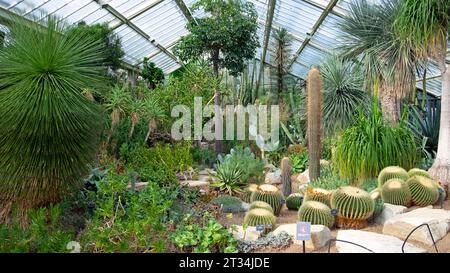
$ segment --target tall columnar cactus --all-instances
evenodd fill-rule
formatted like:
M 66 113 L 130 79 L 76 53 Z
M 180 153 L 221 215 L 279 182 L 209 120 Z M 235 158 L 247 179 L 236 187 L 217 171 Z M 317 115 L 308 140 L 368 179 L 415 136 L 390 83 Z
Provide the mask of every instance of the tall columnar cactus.
M 302 194 L 298 193 L 293 193 L 286 198 L 286 205 L 289 210 L 298 210 L 302 203 L 304 198 Z
M 283 204 L 284 198 L 282 193 L 275 186 L 267 184 L 264 184 L 257 187 L 256 191 L 254 191 L 251 197 L 251 202 L 258 201 L 262 201 L 267 203 L 270 204 L 273 209 L 275 215 L 279 215 L 280 212 Z
M 420 206 L 426 206 L 435 204 L 439 199 L 439 189 L 437 183 L 431 179 L 423 176 L 414 176 L 407 181 L 411 194 L 413 204 Z
M 303 203 L 298 212 L 298 220 L 300 221 L 309 222 L 313 225 L 322 225 L 326 226 L 330 228 L 334 225 L 334 217 L 331 212 L 331 209 L 326 205 L 320 202 L 313 201 L 309 201 Z
M 254 191 L 256 191 L 256 190 L 258 186 L 257 184 L 250 184 L 244 191 L 242 194 L 241 198 L 244 202 L 249 203 L 251 202 L 251 196 Z
M 379 173 L 378 180 L 378 187 L 381 188 L 384 184 L 386 182 L 391 179 L 395 178 L 400 179 L 406 182 L 409 178 L 408 172 L 402 168 L 397 166 L 390 166 L 385 168 Z
M 411 194 L 410 190 L 406 181 L 397 178 L 393 178 L 385 182 L 381 189 L 381 195 L 384 202 L 395 205 L 399 205 L 409 207 L 411 204 Z
M 272 213 L 272 214 L 274 213 L 273 209 L 270 204 L 267 203 L 263 201 L 255 201 L 250 204 L 249 210 L 260 208 L 261 209 L 265 209 Z
M 257 208 L 250 210 L 245 215 L 243 223 L 249 226 L 266 225 L 264 226 L 271 225 L 273 229 L 274 228 L 276 223 L 276 217 L 269 211 L 265 209 Z
M 309 73 L 307 81 L 307 136 L 308 140 L 309 162 L 309 174 L 311 181 L 315 181 L 320 175 L 320 167 L 321 145 L 321 128 L 322 106 L 322 92 L 320 71 L 316 68 L 312 68 Z
M 289 196 L 292 192 L 292 183 L 291 179 L 292 173 L 292 166 L 289 157 L 284 157 L 281 162 L 281 178 L 283 194 L 285 197 Z
M 368 222 L 367 220 L 373 215 L 375 205 L 373 200 L 369 194 L 365 191 L 361 189 L 354 187 L 350 186 L 346 186 L 338 189 L 332 194 L 331 201 L 331 208 L 337 210 L 337 226 L 345 228 L 363 228 L 367 226 Z
M 323 203 L 328 206 L 330 206 L 330 201 L 332 193 L 331 191 L 325 189 L 319 188 L 313 188 L 311 187 L 307 189 L 305 196 L 304 201 L 315 201 Z
M 414 168 L 410 170 L 409 169 L 408 174 L 410 178 L 416 176 L 422 176 L 427 178 L 431 178 L 431 177 L 428 173 L 427 171 L 426 171 L 418 168 Z

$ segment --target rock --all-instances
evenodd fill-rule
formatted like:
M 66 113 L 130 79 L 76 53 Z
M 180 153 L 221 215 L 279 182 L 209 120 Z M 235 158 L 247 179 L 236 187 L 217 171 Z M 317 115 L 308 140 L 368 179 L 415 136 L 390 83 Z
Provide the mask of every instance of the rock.
M 242 202 L 241 205 L 243 211 L 248 211 L 250 207 L 250 204 L 245 202 Z
M 306 184 L 301 184 L 299 187 L 299 192 L 302 193 L 306 193 L 307 188 L 311 185 L 308 183 Z
M 245 232 L 245 239 L 244 236 L 244 231 L 243 226 L 237 225 L 235 225 L 230 228 L 234 238 L 237 240 L 241 239 L 244 240 L 257 240 L 260 236 L 260 232 L 256 230 L 256 227 L 250 227 L 252 226 L 247 227 L 246 231 Z
M 306 169 L 305 171 L 297 176 L 297 182 L 302 185 L 302 184 L 306 184 L 310 183 L 309 170 L 310 169 Z
M 403 241 L 393 236 L 358 230 L 339 230 L 337 234 L 337 240 L 341 240 L 345 241 L 352 242 L 365 247 L 371 250 L 376 253 L 402 253 L 402 249 Z M 370 253 L 370 251 L 360 247 L 352 244 L 339 241 L 336 241 L 336 248 L 338 253 Z M 426 250 L 415 246 L 407 242 L 404 249 L 405 253 L 426 253 Z
M 268 172 L 265 177 L 265 183 L 270 184 L 281 184 L 281 170 L 277 170 L 274 172 Z
M 212 177 L 208 175 L 199 175 L 198 179 L 196 180 L 200 181 L 209 182 L 213 181 Z
M 407 209 L 407 207 L 403 206 L 394 205 L 386 203 L 385 202 L 383 210 L 380 214 L 376 219 L 375 222 L 378 224 L 384 225 L 385 222 L 395 216 L 399 214 L 405 213 Z
M 420 208 L 409 212 L 395 216 L 387 221 L 384 225 L 382 233 L 392 235 L 404 240 L 413 229 L 419 225 L 427 223 L 430 227 L 433 237 L 436 242 L 444 237 L 450 231 L 450 211 L 441 209 Z M 427 227 L 423 226 L 417 230 L 410 236 L 409 240 L 421 242 L 431 246 L 433 243 Z
M 204 191 L 207 192 L 209 191 L 209 187 L 210 183 L 204 181 L 192 180 L 186 180 L 184 181 L 180 181 L 180 184 L 183 186 L 187 186 L 193 188 L 199 188 L 199 189 Z
M 203 170 L 202 170 L 198 173 L 200 177 L 201 176 L 210 176 L 216 174 L 216 172 L 212 169 L 205 169 Z
M 306 248 L 316 250 L 321 248 L 327 245 L 327 244 L 331 238 L 331 232 L 329 228 L 322 225 L 311 225 L 311 240 L 306 241 Z M 281 233 L 281 232 L 285 232 L 292 236 L 294 244 L 302 245 L 302 241 L 296 240 L 296 231 L 297 227 L 296 224 L 285 224 L 278 226 L 273 232 L 275 236 Z

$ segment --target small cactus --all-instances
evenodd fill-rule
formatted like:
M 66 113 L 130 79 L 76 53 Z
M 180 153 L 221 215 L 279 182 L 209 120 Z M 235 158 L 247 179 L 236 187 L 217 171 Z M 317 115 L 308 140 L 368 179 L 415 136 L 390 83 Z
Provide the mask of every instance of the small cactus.
M 332 193 L 331 191 L 320 188 L 315 188 L 311 187 L 307 189 L 305 196 L 304 201 L 317 201 L 323 203 L 328 206 L 330 206 L 330 201 Z
M 378 187 L 381 188 L 384 184 L 384 183 L 393 178 L 397 178 L 402 180 L 406 182 L 409 178 L 408 172 L 402 168 L 397 166 L 391 166 L 385 168 L 379 173 L 378 180 Z
M 431 179 L 427 178 L 423 176 L 414 176 L 407 181 L 411 195 L 413 204 L 420 206 L 426 206 L 435 204 L 439 199 L 439 189 L 437 183 Z
M 361 189 L 354 187 L 350 186 L 346 186 L 338 189 L 332 194 L 331 201 L 331 208 L 337 210 L 337 226 L 345 228 L 363 228 L 367 226 L 367 220 L 373 215 L 375 203 L 367 192 Z
M 411 193 L 407 183 L 401 179 L 394 178 L 385 182 L 381 190 L 381 195 L 384 202 L 395 205 L 399 205 L 409 207 L 411 204 Z
M 302 203 L 304 198 L 302 194 L 298 193 L 293 193 L 286 198 L 286 205 L 289 210 L 298 210 Z
M 291 179 L 292 173 L 292 166 L 289 157 L 284 157 L 281 162 L 281 180 L 282 184 L 283 194 L 285 197 L 289 196 L 292 192 L 292 183 Z
M 308 141 L 309 163 L 309 174 L 311 181 L 317 180 L 320 176 L 320 167 L 321 145 L 321 136 L 322 100 L 322 96 L 321 77 L 319 69 L 313 67 L 308 74 L 307 85 L 307 137 Z
M 272 213 L 272 214 L 274 213 L 273 209 L 270 204 L 267 203 L 262 201 L 255 201 L 250 204 L 249 210 L 256 209 L 256 208 L 265 209 Z
M 279 215 L 280 212 L 283 204 L 284 198 L 281 192 L 275 186 L 267 184 L 263 184 L 263 185 L 258 186 L 251 196 L 251 202 L 258 201 L 262 201 L 267 203 L 270 204 L 273 209 L 275 215 Z
M 298 220 L 300 221 L 309 222 L 313 225 L 322 225 L 326 226 L 330 228 L 334 225 L 334 217 L 331 212 L 331 209 L 326 205 L 320 202 L 312 201 L 308 201 L 303 203 L 298 212 Z
M 418 168 L 414 168 L 408 171 L 408 173 L 409 177 L 411 178 L 415 176 L 422 176 L 428 178 L 432 179 L 431 178 L 431 177 L 428 173 L 427 171 L 426 171 Z
M 263 226 L 271 225 L 273 229 L 274 228 L 276 223 L 276 218 L 272 213 L 265 209 L 257 208 L 250 210 L 246 213 L 243 223 L 245 225 L 252 226 L 265 225 Z

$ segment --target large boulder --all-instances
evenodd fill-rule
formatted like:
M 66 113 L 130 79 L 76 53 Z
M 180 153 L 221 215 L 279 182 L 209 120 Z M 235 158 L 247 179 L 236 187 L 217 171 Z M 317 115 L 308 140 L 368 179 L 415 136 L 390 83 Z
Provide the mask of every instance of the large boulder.
M 420 225 L 425 224 L 429 224 L 434 239 L 436 242 L 444 237 L 450 231 L 450 211 L 441 209 L 424 208 L 420 208 L 409 212 L 397 215 L 385 222 L 383 229 L 384 234 L 392 235 L 404 240 L 413 229 Z M 427 227 L 423 226 L 417 230 L 410 236 L 409 240 L 416 241 L 429 245 L 433 245 L 430 233 Z
M 407 209 L 408 208 L 404 206 L 392 205 L 394 204 L 385 203 L 384 206 L 383 210 L 380 214 L 375 220 L 376 223 L 382 225 L 388 220 L 399 214 L 405 213 Z
M 300 185 L 305 184 L 306 184 L 310 183 L 309 170 L 310 169 L 306 169 L 304 172 L 298 175 L 296 180 Z
M 256 227 L 249 226 L 244 232 L 243 226 L 237 225 L 235 225 L 230 228 L 234 238 L 237 240 L 257 240 L 260 236 L 260 232 L 256 230 Z
M 269 184 L 273 184 L 278 185 L 276 184 L 281 184 L 281 170 L 277 169 L 279 170 L 277 170 L 273 172 L 268 172 L 265 177 L 265 183 Z
M 372 253 L 365 249 L 355 245 L 348 243 L 342 241 L 352 242 L 365 247 L 376 253 L 402 253 L 402 249 L 403 241 L 393 236 L 358 230 L 339 230 L 337 234 L 337 240 L 343 240 L 341 241 L 336 241 L 336 248 L 338 253 Z M 404 249 L 405 253 L 425 253 L 427 250 L 415 246 L 407 242 Z
M 331 232 L 329 228 L 325 226 L 321 225 L 311 225 L 311 240 L 306 241 L 305 244 L 306 248 L 310 249 L 315 250 L 319 249 L 327 245 L 327 244 L 331 238 Z M 294 244 L 302 245 L 302 241 L 296 240 L 296 234 L 297 224 L 284 224 L 277 227 L 273 232 L 276 236 L 282 232 L 287 232 L 293 239 Z

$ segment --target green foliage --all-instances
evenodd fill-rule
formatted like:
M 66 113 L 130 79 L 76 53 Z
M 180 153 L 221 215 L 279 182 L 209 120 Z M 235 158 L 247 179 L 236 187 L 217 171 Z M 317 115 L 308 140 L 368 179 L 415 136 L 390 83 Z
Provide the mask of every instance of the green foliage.
M 312 183 L 310 184 L 315 188 L 321 188 L 327 190 L 333 190 L 343 186 L 348 186 L 350 181 L 346 179 L 342 179 L 337 175 L 335 170 L 334 170 L 332 165 L 328 165 L 330 166 L 324 166 L 322 169 L 321 173 L 321 177 Z
M 188 23 L 187 28 L 191 34 L 183 37 L 174 50 L 175 54 L 179 56 L 181 60 L 186 61 L 198 60 L 205 56 L 212 62 L 220 67 L 227 68 L 231 74 L 236 75 L 244 69 L 245 63 L 244 61 L 254 57 L 257 47 L 259 46 L 257 34 L 257 13 L 252 3 L 238 0 L 225 1 L 219 0 L 200 0 L 193 5 L 192 10 L 195 11 L 200 9 L 206 12 L 207 16 L 196 19 Z
M 106 178 L 99 183 L 98 189 L 95 202 L 95 210 L 92 218 L 87 224 L 80 236 L 82 251 L 87 252 L 164 252 L 166 249 L 166 219 L 168 211 L 179 192 L 172 188 L 162 188 L 155 183 L 151 182 L 144 189 L 139 192 L 135 192 L 127 189 L 129 181 L 129 174 L 125 173 L 120 175 L 113 172 L 109 172 Z
M 78 24 L 71 28 L 68 32 L 72 39 L 77 39 L 80 37 L 91 37 L 89 38 L 95 41 L 99 41 L 102 45 L 103 49 L 99 51 L 102 55 L 102 66 L 109 66 L 115 70 L 122 67 L 122 58 L 126 55 L 122 47 L 120 38 L 114 33 L 113 29 L 110 28 L 107 23 L 102 24 L 88 25 L 84 22 L 79 22 Z
M 362 186 L 361 188 L 368 192 L 371 192 L 378 188 L 378 180 L 376 179 L 367 179 L 369 180 L 365 180 L 362 184 Z
M 143 61 L 142 77 L 147 81 L 150 87 L 150 89 L 154 89 L 157 85 L 162 83 L 164 79 L 164 74 L 162 69 L 158 67 L 156 67 L 155 63 L 151 62 L 150 61 L 148 57 L 145 57 Z
M 400 167 L 396 166 L 390 166 L 385 168 L 380 172 L 380 173 L 378 177 L 378 187 L 382 187 L 386 181 L 391 180 L 389 179 L 395 178 L 400 179 L 406 182 L 409 178 L 408 172 L 404 169 Z
M 224 213 L 236 213 L 243 212 L 244 210 L 242 206 L 242 201 L 238 198 L 233 196 L 227 195 L 222 195 L 212 200 L 212 203 L 217 205 L 221 208 Z
M 286 200 L 286 205 L 289 210 L 298 210 L 302 203 L 304 198 L 302 194 L 298 193 L 293 193 L 287 197 Z
M 326 205 L 322 203 L 314 201 L 305 201 L 300 207 L 298 213 L 298 220 L 300 221 L 309 222 L 313 225 L 322 225 L 326 226 L 330 228 L 334 225 L 334 218 L 331 213 L 331 209 Z
M 267 210 L 273 214 L 274 212 L 270 204 L 267 203 L 262 201 L 255 201 L 250 204 L 249 210 L 256 209 L 256 208 L 263 209 Z
M 304 172 L 308 167 L 308 159 L 309 159 L 307 150 L 302 152 L 302 153 L 291 154 L 289 157 L 291 161 L 293 173 L 298 174 Z
M 335 156 L 335 162 L 341 177 L 350 179 L 353 182 L 360 182 L 364 180 L 376 177 L 381 170 L 388 166 L 397 165 L 407 169 L 412 168 L 416 160 L 416 146 L 412 135 L 409 129 L 408 130 L 402 121 L 396 125 L 391 125 L 384 120 L 380 111 L 376 103 L 374 102 L 371 113 L 367 117 L 361 112 L 355 125 L 346 129 L 339 140 L 337 146 Z
M 237 194 L 241 193 L 243 188 L 246 184 L 242 178 L 243 174 L 242 170 L 240 166 L 236 164 L 222 164 L 218 166 L 218 167 L 214 176 L 215 182 L 211 185 L 218 188 L 222 191 L 230 195 Z
M 88 35 L 82 34 L 76 37 L 59 34 L 66 31 L 65 26 L 49 16 L 46 31 L 42 31 L 41 25 L 29 25 L 20 20 L 12 24 L 10 28 L 14 43 L 7 44 L 0 53 L 0 111 L 2 118 L 0 122 L 0 168 L 2 172 L 2 181 L 0 187 L 3 201 L 21 202 L 26 208 L 58 201 L 67 193 L 82 186 L 82 177 L 88 174 L 89 170 L 88 164 L 94 160 L 101 123 L 101 113 L 98 107 L 82 95 L 82 89 L 102 85 L 102 67 L 98 66 L 101 57 L 102 47 Z
M 14 210 L 13 214 L 12 221 L 9 225 L 3 224 L 0 225 L 0 252 L 5 253 L 53 253 L 70 252 L 66 247 L 68 243 L 75 240 L 75 235 L 73 231 L 66 230 L 62 229 L 60 218 L 61 214 L 61 209 L 58 205 L 47 208 L 41 208 L 28 211 L 29 225 L 25 228 L 22 227 L 20 222 L 21 220 L 19 215 Z
M 211 167 L 212 165 L 216 163 L 217 159 L 215 152 L 213 149 L 205 148 L 194 147 L 192 150 L 193 161 L 200 165 L 205 166 Z
M 230 153 L 223 157 L 220 154 L 218 157 L 219 163 L 219 168 L 223 165 L 237 166 L 238 169 L 241 170 L 242 174 L 241 180 L 245 183 L 260 183 L 263 179 L 263 172 L 265 164 L 262 159 L 256 158 L 249 147 L 244 148 L 239 146 L 230 150 Z
M 179 248 L 184 252 L 203 253 L 233 253 L 237 252 L 236 246 L 237 244 L 230 231 L 224 227 L 213 218 L 206 213 L 205 213 L 199 224 L 199 219 L 193 218 L 189 215 L 186 216 L 182 224 L 179 224 L 175 232 L 170 235 L 170 240 Z
M 393 178 L 385 182 L 381 189 L 381 195 L 384 202 L 395 205 L 399 205 L 409 207 L 411 204 L 411 194 L 410 190 L 406 181 L 397 178 Z
M 422 176 L 414 176 L 407 181 L 411 194 L 412 201 L 415 205 L 424 207 L 426 206 L 435 204 L 439 199 L 439 194 L 438 183 L 429 178 Z
M 374 209 L 375 204 L 370 195 L 365 191 L 361 189 L 354 187 L 350 186 L 346 186 L 338 189 L 333 192 L 331 199 L 331 208 L 337 210 L 338 224 L 339 227 L 361 227 L 365 225 L 367 220 L 373 215 Z
M 356 120 L 359 108 L 367 112 L 370 100 L 369 96 L 364 89 L 364 77 L 361 68 L 352 61 L 346 60 L 336 54 L 332 54 L 319 66 L 323 81 L 323 91 L 324 95 L 323 110 L 323 124 L 325 132 L 329 135 L 333 135 L 354 124 Z
M 409 113 L 409 119 L 407 123 L 408 126 L 414 134 L 417 146 L 420 147 L 424 141 L 424 148 L 425 156 L 432 155 L 437 152 L 438 143 L 439 139 L 440 121 L 441 113 L 441 104 L 438 100 L 436 107 L 427 106 L 426 112 L 417 106 L 411 106 Z
M 257 187 L 257 189 L 252 193 L 250 201 L 253 202 L 258 201 L 262 201 L 267 203 L 270 204 L 273 210 L 275 215 L 279 215 L 280 212 L 282 207 L 284 198 L 282 193 L 274 186 L 268 184 L 264 184 Z
M 273 213 L 266 209 L 260 208 L 256 208 L 249 210 L 245 215 L 243 224 L 245 225 L 252 226 L 264 225 L 265 226 L 271 226 L 271 228 L 274 228 L 276 223 L 276 218 L 273 214 Z
M 317 68 L 312 68 L 308 74 L 307 89 L 307 129 L 308 141 L 309 163 L 309 170 L 310 180 L 313 181 L 317 180 L 320 176 L 320 168 L 322 124 L 322 107 L 323 103 L 322 92 L 322 84 L 320 72 Z

